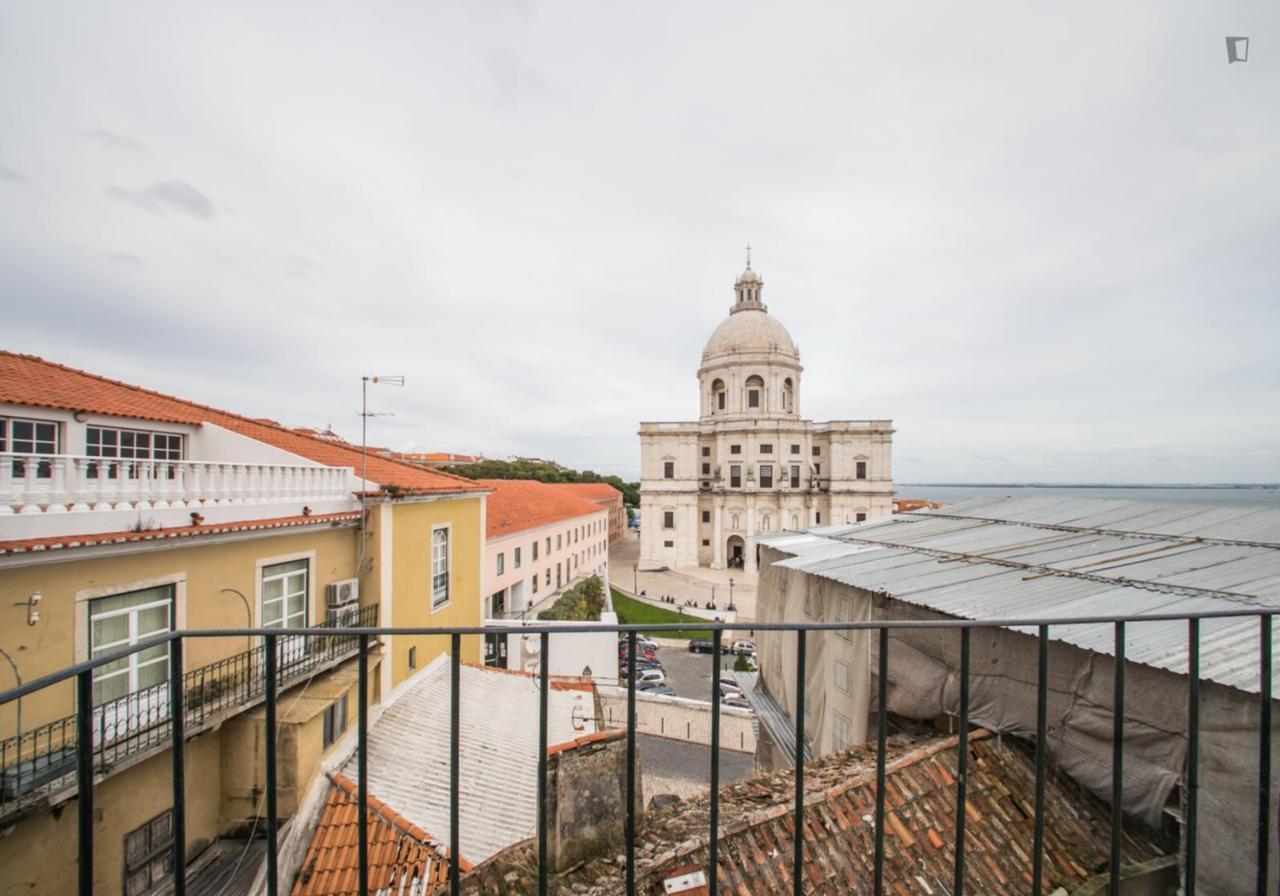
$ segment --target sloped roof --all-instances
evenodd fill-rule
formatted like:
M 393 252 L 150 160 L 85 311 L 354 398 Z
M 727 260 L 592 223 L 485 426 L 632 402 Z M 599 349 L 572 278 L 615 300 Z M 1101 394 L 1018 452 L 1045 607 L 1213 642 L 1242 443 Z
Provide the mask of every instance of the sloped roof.
M 592 483 L 552 483 L 553 486 L 586 499 L 595 501 L 606 500 L 616 501 L 622 497 L 622 493 L 607 483 L 596 482 Z
M 531 480 L 478 479 L 481 486 L 492 491 L 487 500 L 486 518 L 488 539 L 493 539 L 559 522 L 602 512 L 599 505 L 564 490 L 557 485 Z
M 196 538 L 204 536 L 284 528 L 323 525 L 335 526 L 356 521 L 361 517 L 358 511 L 316 515 L 304 515 L 155 529 L 133 530 L 108 533 L 54 536 L 4 541 L 0 541 L 0 555 L 64 550 L 74 548 L 149 541 L 159 541 Z
M 885 890 L 894 893 L 950 893 L 954 871 L 958 736 L 937 739 L 886 764 Z M 1028 892 L 1031 884 L 1035 773 L 1034 757 L 1023 747 L 976 731 L 971 734 L 966 807 L 965 892 L 986 894 Z M 806 892 L 817 894 L 859 894 L 872 892 L 874 861 L 875 766 L 873 749 L 863 748 L 847 755 L 844 761 L 871 758 L 869 765 L 851 769 L 849 779 L 805 800 Z M 1071 893 L 1106 869 L 1110 851 L 1110 809 L 1067 777 L 1051 775 L 1046 786 L 1044 893 L 1060 887 Z M 719 844 L 722 888 L 733 893 L 791 892 L 792 883 L 793 796 L 784 785 L 775 795 L 773 805 L 727 826 Z M 1122 848 L 1123 867 L 1149 861 L 1167 854 L 1157 837 L 1139 825 L 1126 823 Z M 692 849 L 679 850 L 647 877 L 641 893 L 662 894 L 663 870 L 693 863 L 706 868 L 706 836 Z
M 0 350 L 0 402 L 198 426 L 210 423 L 327 466 L 350 467 L 360 474 L 362 463 L 359 447 L 288 428 L 266 418 L 249 418 L 58 364 L 38 357 Z M 411 493 L 481 492 L 483 487 L 470 480 L 370 453 L 366 461 L 369 480 Z
M 788 555 L 774 565 L 801 571 L 958 618 L 1001 620 L 1103 616 L 1114 614 L 1169 614 L 1280 609 L 1280 510 L 1260 507 L 1168 504 L 1052 496 L 981 498 L 932 511 L 904 513 L 867 522 L 757 537 L 759 542 Z M 1254 693 L 1258 690 L 1258 622 L 1252 617 L 1205 619 L 1201 625 L 1201 678 Z M 1188 669 L 1186 621 L 1156 621 L 1126 627 L 1126 660 L 1182 674 Z M 1098 653 L 1114 653 L 1114 627 L 1104 623 L 1051 626 L 1050 637 Z M 1280 639 L 1275 639 L 1273 661 L 1280 665 Z M 1033 624 L 1013 630 L 1035 633 Z
M 448 882 L 448 853 L 425 831 L 370 793 L 367 797 L 368 813 L 368 863 L 370 889 L 391 896 L 408 896 L 432 892 Z M 357 784 L 340 774 L 330 774 L 333 783 L 292 890 L 293 896 L 359 896 L 358 876 L 359 816 Z M 468 870 L 471 864 L 459 857 L 460 870 Z
M 459 746 L 460 766 L 460 854 L 480 863 L 498 851 L 535 833 L 537 816 L 537 780 L 540 694 L 538 680 L 530 676 L 466 664 L 460 666 Z M 368 788 L 413 823 L 447 837 L 450 827 L 450 725 L 451 675 L 449 657 L 441 654 L 420 673 L 421 677 L 389 706 L 368 732 Z M 590 686 L 569 678 L 564 687 L 552 686 L 548 696 L 548 744 L 561 745 L 596 732 L 594 700 Z M 353 777 L 357 760 L 353 756 L 343 771 Z

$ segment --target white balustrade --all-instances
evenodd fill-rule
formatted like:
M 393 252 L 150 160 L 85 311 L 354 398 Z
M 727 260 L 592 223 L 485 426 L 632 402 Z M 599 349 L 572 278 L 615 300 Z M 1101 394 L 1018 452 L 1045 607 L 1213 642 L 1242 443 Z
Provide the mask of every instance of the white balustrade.
M 45 514 L 220 507 L 225 505 L 299 504 L 339 501 L 350 499 L 355 480 L 353 468 L 281 464 L 105 458 L 67 455 L 37 455 L 0 452 L 0 516 Z

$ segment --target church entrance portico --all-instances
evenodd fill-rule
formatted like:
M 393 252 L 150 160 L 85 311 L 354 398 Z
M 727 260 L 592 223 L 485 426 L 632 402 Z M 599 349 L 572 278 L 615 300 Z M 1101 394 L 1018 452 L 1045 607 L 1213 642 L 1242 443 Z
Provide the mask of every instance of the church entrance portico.
M 746 558 L 745 547 L 745 540 L 740 536 L 735 535 L 729 537 L 726 543 L 726 549 L 727 567 L 731 569 L 740 569 L 744 568 Z

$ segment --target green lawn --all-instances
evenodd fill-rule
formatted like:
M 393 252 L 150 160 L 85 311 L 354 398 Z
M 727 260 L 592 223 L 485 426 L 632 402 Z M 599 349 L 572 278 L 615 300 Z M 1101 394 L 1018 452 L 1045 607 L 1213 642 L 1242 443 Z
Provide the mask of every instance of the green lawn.
M 652 606 L 625 596 L 615 589 L 611 589 L 614 609 L 621 624 L 659 624 L 668 623 L 685 624 L 700 621 L 695 618 L 682 615 L 676 612 Z M 648 632 L 648 635 L 682 639 L 711 638 L 713 633 L 708 630 L 702 631 L 674 632 L 670 631 Z

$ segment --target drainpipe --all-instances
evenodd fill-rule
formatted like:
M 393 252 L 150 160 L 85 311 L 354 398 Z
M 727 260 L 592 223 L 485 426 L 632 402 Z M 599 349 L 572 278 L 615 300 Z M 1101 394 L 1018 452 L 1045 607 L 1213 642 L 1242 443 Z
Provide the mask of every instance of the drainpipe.
M 240 591 L 230 588 L 223 588 L 220 593 L 231 593 L 240 598 L 246 610 L 246 627 L 252 629 L 253 627 L 253 620 L 252 611 L 248 600 Z M 247 636 L 246 649 L 248 653 L 252 653 L 252 636 Z

